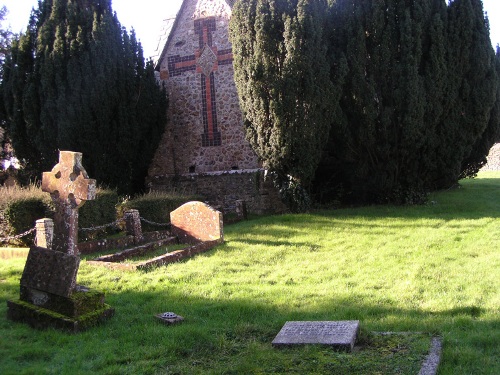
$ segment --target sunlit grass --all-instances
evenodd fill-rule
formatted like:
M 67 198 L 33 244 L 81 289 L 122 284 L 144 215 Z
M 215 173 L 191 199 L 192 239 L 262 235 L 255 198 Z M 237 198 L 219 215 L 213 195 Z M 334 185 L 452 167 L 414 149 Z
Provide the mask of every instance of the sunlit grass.
M 226 243 L 204 254 L 182 262 L 144 272 L 126 273 L 91 266 L 82 260 L 78 283 L 107 291 L 107 302 L 116 308 L 116 316 L 105 325 L 77 335 L 68 335 L 53 331 L 34 331 L 23 325 L 0 319 L 0 373 L 79 373 L 252 374 L 256 373 L 339 374 L 416 374 L 412 366 L 419 363 L 425 342 L 379 342 L 368 333 L 374 331 L 417 331 L 444 337 L 444 351 L 440 374 L 500 374 L 500 172 L 486 172 L 476 180 L 462 181 L 460 189 L 433 194 L 426 206 L 408 207 L 376 206 L 261 218 L 225 227 Z M 361 342 L 366 348 L 355 354 L 335 353 L 328 349 L 311 347 L 283 350 L 273 349 L 270 343 L 286 320 L 347 320 L 360 319 L 362 329 Z M 6 315 L 5 300 L 19 296 L 19 280 L 24 264 L 22 259 L 0 261 L 0 315 Z M 153 314 L 172 310 L 187 319 L 179 326 L 167 327 L 155 322 Z M 394 347 L 411 348 L 400 358 L 394 353 Z

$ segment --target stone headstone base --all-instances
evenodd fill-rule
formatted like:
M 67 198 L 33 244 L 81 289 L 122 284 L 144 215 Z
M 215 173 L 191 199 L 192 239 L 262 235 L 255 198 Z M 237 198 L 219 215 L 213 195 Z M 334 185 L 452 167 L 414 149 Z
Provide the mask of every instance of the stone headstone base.
M 7 313 L 7 318 L 13 321 L 26 323 L 32 327 L 40 329 L 53 328 L 71 332 L 80 332 L 92 327 L 110 318 L 114 315 L 115 309 L 104 303 L 104 293 L 87 289 L 83 287 L 77 287 L 76 291 L 69 297 L 63 297 L 29 288 L 21 287 L 21 297 L 19 300 L 7 301 L 8 310 Z
M 32 288 L 21 286 L 20 291 L 20 300 L 36 306 L 42 308 L 52 311 L 59 314 L 74 317 L 79 317 L 91 313 L 104 307 L 104 302 L 105 296 L 104 292 L 89 289 L 81 286 L 77 286 L 75 291 L 69 297 L 64 297 Z

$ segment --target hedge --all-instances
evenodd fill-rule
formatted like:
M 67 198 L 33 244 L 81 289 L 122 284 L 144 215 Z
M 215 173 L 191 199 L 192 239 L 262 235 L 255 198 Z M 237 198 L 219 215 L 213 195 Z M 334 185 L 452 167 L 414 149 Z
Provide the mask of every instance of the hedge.
M 21 234 L 35 227 L 36 220 L 43 218 L 53 218 L 54 212 L 54 208 L 49 194 L 43 193 L 39 187 L 31 186 L 27 188 L 1 188 L 3 195 L 0 206 L 0 218 L 2 218 L 0 228 L 0 238 L 5 238 Z M 98 188 L 95 200 L 86 202 L 79 210 L 79 228 L 86 228 L 105 225 L 116 221 L 116 206 L 119 201 L 118 193 L 113 190 Z M 100 238 L 116 230 L 116 228 L 109 228 L 111 229 L 90 232 L 79 230 L 79 240 L 82 241 L 90 239 Z M 34 235 L 30 235 L 17 241 L 8 241 L 10 245 L 28 246 L 33 245 Z
M 104 229 L 88 231 L 81 228 L 88 228 L 101 226 L 115 222 L 117 219 L 117 215 L 116 208 L 119 202 L 119 196 L 116 190 L 114 190 L 99 188 L 96 195 L 96 200 L 88 201 L 79 209 L 79 242 L 106 237 L 108 235 L 117 231 L 118 227 L 108 227 Z
M 16 235 L 21 234 L 35 227 L 36 220 L 46 217 L 52 217 L 51 207 L 40 198 L 32 197 L 34 198 L 25 198 L 13 201 L 8 204 L 4 212 L 4 217 L 7 224 L 9 235 Z M 21 238 L 17 241 L 13 241 L 14 244 L 29 246 L 33 243 L 35 234 L 34 233 Z
M 118 209 L 118 215 L 123 217 L 123 214 L 126 210 L 137 209 L 141 217 L 149 221 L 160 224 L 165 224 L 170 223 L 170 212 L 175 210 L 180 206 L 190 201 L 199 201 L 204 199 L 198 195 L 181 195 L 173 193 L 159 192 L 150 192 L 152 193 L 145 194 L 134 199 L 123 202 Z M 148 224 L 142 220 L 142 232 L 155 231 L 165 229 L 160 226 Z

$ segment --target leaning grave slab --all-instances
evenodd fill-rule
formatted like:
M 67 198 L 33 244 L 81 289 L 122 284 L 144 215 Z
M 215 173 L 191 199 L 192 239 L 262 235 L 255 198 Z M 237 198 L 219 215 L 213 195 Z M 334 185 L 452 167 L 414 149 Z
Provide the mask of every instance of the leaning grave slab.
M 20 300 L 7 301 L 8 308 L 7 317 L 14 321 L 26 323 L 35 328 L 46 328 L 51 327 L 74 332 L 82 331 L 113 316 L 115 310 L 104 302 L 104 293 L 75 284 L 80 261 L 77 245 L 78 221 L 78 210 L 86 201 L 95 199 L 95 180 L 90 179 L 82 165 L 82 153 L 61 151 L 59 157 L 59 162 L 51 172 L 44 172 L 42 182 L 42 190 L 51 194 L 56 210 L 54 218 L 54 237 L 47 247 L 32 246 L 30 250 L 20 282 Z
M 166 245 L 178 243 L 183 244 L 188 244 L 188 246 L 182 249 L 173 251 L 138 263 L 120 263 L 126 260 L 138 255 L 146 254 L 151 244 L 145 244 L 113 254 L 102 256 L 86 263 L 94 265 L 99 265 L 114 269 L 131 271 L 151 268 L 151 267 L 164 265 L 176 262 L 183 259 L 188 258 L 200 253 L 205 252 L 224 242 L 223 229 L 223 217 L 222 213 L 205 203 L 193 201 L 185 204 L 171 212 L 170 216 L 172 237 L 162 243 Z

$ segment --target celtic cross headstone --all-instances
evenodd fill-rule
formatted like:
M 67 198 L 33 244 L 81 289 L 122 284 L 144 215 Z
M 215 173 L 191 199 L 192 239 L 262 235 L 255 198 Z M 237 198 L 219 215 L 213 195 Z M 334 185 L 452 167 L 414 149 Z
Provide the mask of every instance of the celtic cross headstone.
M 82 165 L 82 154 L 77 152 L 60 151 L 59 162 L 51 171 L 43 174 L 42 191 L 50 193 L 55 206 L 54 225 L 54 234 L 51 247 L 49 242 L 31 247 L 20 282 L 20 300 L 8 301 L 8 318 L 14 321 L 24 322 L 38 328 L 54 327 L 75 332 L 83 330 L 111 317 L 114 313 L 114 309 L 104 303 L 104 293 L 91 290 L 85 287 L 76 285 L 76 278 L 80 262 L 77 245 L 78 221 L 78 209 L 88 200 L 95 199 L 96 182 L 88 177 Z
M 53 168 L 51 172 L 44 172 L 42 180 L 42 191 L 50 193 L 52 199 L 56 209 L 54 217 L 54 230 L 53 249 L 71 255 L 78 255 L 77 245 L 78 223 L 78 210 L 86 201 L 95 199 L 96 187 L 96 181 L 88 178 L 88 175 L 82 165 L 82 154 L 77 152 L 61 151 L 59 157 L 59 163 Z

